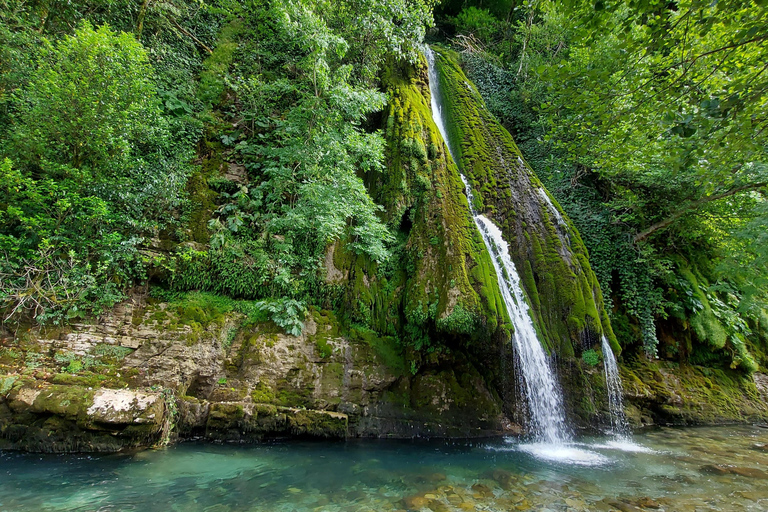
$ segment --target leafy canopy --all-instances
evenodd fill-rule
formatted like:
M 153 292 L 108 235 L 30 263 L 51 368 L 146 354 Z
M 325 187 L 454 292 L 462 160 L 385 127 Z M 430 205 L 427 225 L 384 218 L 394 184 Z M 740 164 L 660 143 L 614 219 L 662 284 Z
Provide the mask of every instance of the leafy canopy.
M 124 33 L 116 34 L 106 25 L 95 30 L 87 21 L 70 37 L 66 37 L 55 44 L 47 42 L 36 70 L 19 101 L 18 128 L 13 136 L 19 159 L 26 166 L 59 175 L 76 174 L 75 170 L 103 175 L 119 172 L 137 152 L 137 146 L 148 143 L 162 131 L 163 121 L 154 98 L 153 74 L 144 48 L 132 35 Z
M 3 254 L 0 302 L 13 315 L 31 312 L 40 322 L 99 310 L 122 298 L 122 290 L 143 275 L 146 259 L 139 252 L 139 245 L 145 236 L 171 221 L 172 210 L 181 204 L 189 154 L 171 142 L 167 123 L 155 98 L 154 77 L 145 48 L 130 34 L 113 32 L 107 25 L 95 29 L 86 21 L 72 34 L 53 43 L 46 40 L 37 66 L 30 74 L 27 84 L 13 92 L 13 114 L 8 139 L 2 148 L 6 158 L 0 168 L 0 250 Z

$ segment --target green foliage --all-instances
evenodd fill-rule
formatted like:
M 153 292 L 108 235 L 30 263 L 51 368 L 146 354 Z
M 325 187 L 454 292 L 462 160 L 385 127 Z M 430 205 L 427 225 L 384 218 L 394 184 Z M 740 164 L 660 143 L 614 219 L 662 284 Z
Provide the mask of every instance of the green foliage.
M 113 280 L 114 274 L 130 279 L 141 268 L 142 262 L 135 248 L 137 240 L 128 238 L 118 232 L 111 232 L 110 227 L 119 222 L 105 201 L 97 197 L 81 195 L 81 185 L 70 180 L 56 181 L 49 179 L 36 180 L 13 168 L 10 160 L 6 158 L 0 166 L 0 251 L 4 256 L 0 266 L 0 308 L 7 310 L 4 320 L 29 311 L 41 322 L 50 321 L 57 323 L 64 318 L 82 317 L 86 312 L 101 311 L 123 297 L 119 283 Z
M 582 357 L 581 355 L 582 360 L 587 366 L 591 367 L 595 367 L 599 364 L 600 356 L 597 351 L 593 349 L 589 349 L 582 352 Z
M 220 43 L 204 64 L 204 75 L 216 78 L 238 102 L 219 106 L 234 128 L 215 137 L 234 150 L 234 157 L 246 167 L 249 183 L 218 188 L 217 206 L 207 226 L 211 236 L 208 250 L 185 249 L 180 253 L 172 280 L 174 288 L 208 290 L 237 297 L 256 299 L 285 297 L 318 302 L 322 295 L 322 258 L 329 244 L 345 239 L 347 248 L 380 263 L 390 255 L 388 247 L 394 239 L 379 218 L 382 210 L 370 197 L 360 176 L 383 172 L 384 144 L 381 134 L 365 129 L 367 118 L 384 107 L 385 96 L 374 87 L 374 79 L 387 56 L 416 59 L 416 46 L 430 20 L 427 3 L 397 0 L 333 3 L 294 0 L 286 2 L 259 1 L 223 30 Z M 359 23 L 353 27 L 349 22 L 353 17 Z
M 477 315 L 465 309 L 461 304 L 457 304 L 449 316 L 441 319 L 437 319 L 436 326 L 439 330 L 446 332 L 459 334 L 470 335 L 477 329 L 479 322 Z
M 237 148 L 260 185 L 241 192 L 248 198 L 248 204 L 236 203 L 247 208 L 220 212 L 228 218 L 240 216 L 254 228 L 285 237 L 291 244 L 304 246 L 314 258 L 329 243 L 346 235 L 352 239 L 352 248 L 377 260 L 387 259 L 387 252 L 383 244 L 392 239 L 375 215 L 379 208 L 371 200 L 357 173 L 382 171 L 383 141 L 379 134 L 366 134 L 359 129 L 359 123 L 369 114 L 383 108 L 384 97 L 376 91 L 357 84 L 350 75 L 353 68 L 337 60 L 345 55 L 348 44 L 343 37 L 329 28 L 321 13 L 297 2 L 287 2 L 271 9 L 266 20 L 258 20 L 262 29 L 269 29 L 273 38 L 268 42 L 272 60 L 297 59 L 298 77 L 289 82 L 282 77 L 267 81 L 260 75 L 252 75 L 238 85 L 244 103 L 243 116 L 254 129 L 253 137 L 238 143 Z M 272 52 L 275 44 L 281 45 L 294 56 Z M 264 52 L 263 42 L 258 41 L 251 51 Z
M 147 54 L 141 44 L 130 34 L 117 34 L 105 25 L 95 30 L 86 21 L 73 37 L 67 37 L 55 44 L 46 45 L 37 68 L 20 100 L 18 127 L 13 138 L 13 147 L 24 166 L 37 169 L 51 176 L 84 178 L 97 177 L 115 177 L 124 172 L 123 166 L 135 166 L 135 147 L 162 135 L 164 124 L 154 97 L 154 87 Z
M 260 311 L 267 313 L 270 319 L 287 333 L 296 336 L 301 336 L 304 326 L 303 321 L 307 313 L 305 304 L 297 300 L 281 298 L 267 301 L 260 301 L 255 303 L 255 308 Z
M 464 34 L 474 36 L 483 42 L 492 42 L 503 28 L 502 24 L 490 11 L 471 6 L 464 9 L 456 16 L 455 21 L 457 30 Z
M 93 357 L 89 356 L 79 357 L 71 353 L 57 352 L 54 357 L 54 360 L 58 363 L 64 365 L 62 369 L 65 373 L 76 374 L 86 371 L 95 366 L 101 366 Z
M 129 34 L 113 32 L 107 25 L 95 30 L 86 22 L 71 35 L 52 43 L 43 39 L 37 67 L 29 71 L 27 84 L 16 89 L 11 98 L 14 112 L 8 138 L 0 147 L 6 157 L 0 165 L 0 251 L 4 256 L 0 269 L 0 309 L 6 310 L 2 321 L 30 314 L 39 322 L 58 322 L 103 310 L 124 297 L 123 290 L 144 276 L 145 268 L 160 259 L 143 255 L 138 251 L 144 235 L 172 222 L 171 211 L 181 205 L 189 152 L 170 142 L 169 126 L 155 99 L 152 70 L 146 50 Z
M 657 324 L 675 322 L 692 325 L 695 334 L 691 356 L 708 352 L 707 364 L 727 364 L 744 369 L 755 367 L 748 350 L 762 343 L 754 333 L 744 333 L 736 326 L 754 324 L 766 300 L 765 190 L 768 177 L 764 108 L 766 97 L 764 32 L 768 29 L 767 9 L 751 2 L 704 3 L 684 2 L 662 6 L 616 1 L 596 10 L 591 2 L 551 2 L 534 3 L 510 18 L 503 37 L 485 41 L 483 46 L 461 43 L 469 73 L 495 115 L 512 131 L 523 153 L 578 228 L 590 252 L 590 260 L 601 285 L 615 305 L 614 324 L 622 326 L 623 342 L 656 356 L 659 344 Z M 681 280 L 688 283 L 678 262 L 680 258 L 698 261 L 693 266 L 707 275 L 707 285 L 688 289 L 701 304 L 700 312 L 692 307 L 692 298 L 682 291 Z

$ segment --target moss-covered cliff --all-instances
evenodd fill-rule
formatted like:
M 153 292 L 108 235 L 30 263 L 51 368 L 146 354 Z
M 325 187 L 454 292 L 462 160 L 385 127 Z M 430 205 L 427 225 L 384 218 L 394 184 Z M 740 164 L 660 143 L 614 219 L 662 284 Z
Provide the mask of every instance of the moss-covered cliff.
M 439 132 L 432 121 L 426 63 L 422 61 L 417 64 L 392 64 L 386 69 L 383 79 L 390 99 L 385 111 L 386 171 L 366 176 L 366 184 L 375 200 L 384 207 L 384 217 L 397 238 L 392 260 L 383 266 L 374 265 L 364 256 L 358 256 L 341 248 L 332 248 L 334 269 L 328 276 L 345 276 L 335 282 L 346 284 L 345 309 L 353 320 L 385 334 L 401 336 L 416 353 L 430 353 L 454 345 L 485 343 L 507 337 L 510 328 L 490 258 L 472 221 L 457 168 L 447 154 Z
M 570 425 L 587 429 L 608 423 L 605 383 L 597 352 L 603 334 L 620 353 L 583 243 L 576 229 L 521 156 L 512 138 L 490 115 L 455 54 L 441 49 L 439 63 L 456 161 L 449 155 L 432 118 L 426 61 L 383 60 L 376 76 L 354 77 L 349 88 L 318 87 L 308 46 L 297 46 L 281 4 L 264 2 L 264 7 L 223 18 L 210 35 L 212 51 L 197 56 L 184 101 L 164 91 L 166 115 L 181 118 L 195 130 L 181 133 L 189 150 L 197 153 L 183 181 L 189 204 L 170 207 L 162 224 L 147 222 L 133 273 L 99 276 L 123 293 L 106 296 L 96 309 L 59 310 L 53 329 L 39 326 L 26 317 L 7 330 L 0 326 L 0 447 L 42 451 L 115 451 L 198 437 L 219 441 L 250 441 L 287 436 L 465 437 L 522 433 L 526 414 L 510 338 L 513 334 L 491 260 L 471 217 L 459 170 L 469 178 L 476 193 L 476 208 L 501 226 L 526 290 L 540 339 L 556 361 Z M 758 384 L 730 372 L 707 374 L 703 368 L 671 368 L 639 364 L 624 368 L 636 422 L 741 420 L 765 417 Z M 696 295 L 705 308 L 685 329 L 707 334 L 709 344 L 727 351 L 713 318 L 716 303 Z M 706 387 L 712 392 L 682 393 L 680 382 Z M 689 281 L 697 291 L 703 277 L 691 270 Z M 328 56 L 343 79 L 345 66 Z M 348 114 L 359 98 L 367 106 Z
M 620 349 L 612 330 L 597 281 L 590 267 L 587 251 L 578 233 L 557 203 L 549 194 L 525 161 L 511 137 L 486 108 L 482 98 L 461 69 L 459 54 L 441 48 L 438 52 L 437 64 L 440 71 L 442 100 L 446 106 L 447 128 L 461 168 L 476 191 L 476 209 L 490 218 L 500 227 L 512 249 L 511 253 L 523 281 L 542 342 L 563 357 L 572 357 L 598 344 L 602 335 L 607 336 L 615 352 L 619 353 Z

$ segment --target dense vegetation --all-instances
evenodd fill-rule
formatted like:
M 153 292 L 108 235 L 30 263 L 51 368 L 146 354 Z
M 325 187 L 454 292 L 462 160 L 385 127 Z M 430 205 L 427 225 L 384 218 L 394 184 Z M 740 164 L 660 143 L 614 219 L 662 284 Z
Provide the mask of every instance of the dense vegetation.
M 0 152 L 2 156 L 0 183 L 0 299 L 5 321 L 33 319 L 42 324 L 99 312 L 119 301 L 131 286 L 156 275 L 176 289 L 205 289 L 234 297 L 279 299 L 281 311 L 301 312 L 301 302 L 320 297 L 321 257 L 328 243 L 345 238 L 351 249 L 380 262 L 388 257 L 387 243 L 392 239 L 359 175 L 383 169 L 383 137 L 365 120 L 384 106 L 385 98 L 378 86 L 379 71 L 386 58 L 413 60 L 432 15 L 428 5 L 420 2 L 249 1 L 245 2 L 115 1 L 42 2 L 13 0 L 0 4 L 0 62 Z M 235 181 L 220 178 L 221 155 L 236 156 L 246 169 Z
M 58 323 L 105 310 L 148 281 L 172 291 L 204 290 L 232 298 L 261 301 L 258 306 L 296 333 L 306 305 L 337 306 L 340 292 L 325 280 L 324 258 L 335 241 L 381 270 L 414 267 L 396 235 L 401 218 L 384 215 L 364 185 L 387 170 L 381 114 L 388 100 L 381 79 L 396 62 L 416 62 L 435 7 L 430 0 L 217 0 L 189 2 L 178 0 L 1 0 L 0 7 L 0 301 L 4 322 Z M 511 131 L 525 157 L 580 230 L 607 301 L 618 338 L 631 352 L 752 371 L 768 363 L 768 262 L 766 185 L 768 181 L 768 10 L 765 3 L 739 0 L 711 3 L 596 2 L 544 0 L 530 3 L 444 0 L 434 11 L 440 28 L 432 34 L 461 52 L 464 66 L 494 114 Z M 425 346 L 426 329 L 411 336 Z M 467 329 L 477 322 L 465 313 Z
M 655 355 L 701 363 L 721 364 L 750 371 L 757 368 L 756 356 L 765 365 L 766 335 L 766 217 L 768 79 L 766 73 L 768 10 L 763 3 L 737 2 L 679 2 L 663 5 L 647 2 L 537 2 L 523 5 L 443 4 L 443 27 L 463 53 L 465 64 L 493 112 L 512 132 L 526 157 L 575 222 L 590 249 L 591 263 L 614 306 L 613 327 L 621 341 Z

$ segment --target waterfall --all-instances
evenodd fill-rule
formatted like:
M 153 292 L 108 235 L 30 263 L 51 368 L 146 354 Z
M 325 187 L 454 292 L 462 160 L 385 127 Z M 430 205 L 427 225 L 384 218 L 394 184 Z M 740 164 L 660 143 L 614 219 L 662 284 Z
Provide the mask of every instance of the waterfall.
M 531 415 L 531 422 L 538 441 L 550 444 L 561 445 L 571 440 L 566 428 L 560 389 L 541 343 L 538 339 L 516 268 L 510 256 L 508 244 L 503 240 L 501 230 L 489 219 L 474 210 L 472 188 L 462 173 L 461 177 L 465 186 L 471 214 L 476 225 L 491 256 L 500 288 L 506 307 L 515 330 L 513 341 L 524 383 L 524 390 Z M 439 90 L 439 79 L 432 50 L 427 47 L 426 54 L 429 66 L 429 81 L 433 119 L 439 130 L 454 161 L 458 163 L 450 143 L 445 126 L 445 116 L 441 108 Z
M 611 424 L 613 433 L 617 438 L 625 440 L 630 437 L 629 427 L 624 413 L 623 404 L 623 390 L 619 374 L 617 362 L 607 337 L 602 336 L 602 348 L 608 397 L 608 401 Z

